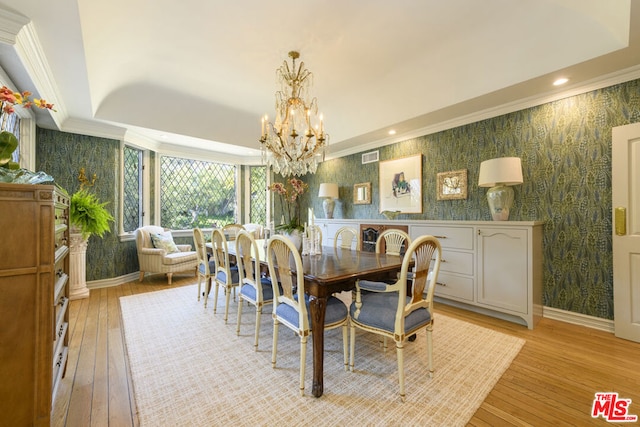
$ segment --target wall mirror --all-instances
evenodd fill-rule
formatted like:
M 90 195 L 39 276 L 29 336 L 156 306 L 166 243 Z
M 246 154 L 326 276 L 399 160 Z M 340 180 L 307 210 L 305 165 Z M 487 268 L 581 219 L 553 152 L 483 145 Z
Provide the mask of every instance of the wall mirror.
M 354 204 L 371 204 L 371 182 L 363 183 L 354 184 Z

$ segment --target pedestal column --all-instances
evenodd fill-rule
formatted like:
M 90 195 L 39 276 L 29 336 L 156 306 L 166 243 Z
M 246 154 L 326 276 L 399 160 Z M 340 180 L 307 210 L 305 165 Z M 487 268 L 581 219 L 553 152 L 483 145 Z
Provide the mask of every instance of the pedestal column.
M 86 252 L 88 239 L 83 239 L 82 234 L 78 233 L 70 233 L 70 257 L 69 261 L 70 273 L 69 296 L 70 300 L 80 299 L 89 297 L 89 290 L 86 285 Z

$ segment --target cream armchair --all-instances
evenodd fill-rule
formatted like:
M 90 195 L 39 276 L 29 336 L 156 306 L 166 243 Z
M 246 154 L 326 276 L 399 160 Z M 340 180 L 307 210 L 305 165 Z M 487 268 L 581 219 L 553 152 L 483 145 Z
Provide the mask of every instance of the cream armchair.
M 191 245 L 176 245 L 173 241 L 170 232 L 159 226 L 146 226 L 137 229 L 135 233 L 136 237 L 136 244 L 139 263 L 140 274 L 139 281 L 142 281 L 146 272 L 153 273 L 166 273 L 169 285 L 171 285 L 173 273 L 193 270 L 197 276 L 197 266 L 198 262 L 196 252 L 191 250 Z M 154 238 L 157 244 L 154 246 Z

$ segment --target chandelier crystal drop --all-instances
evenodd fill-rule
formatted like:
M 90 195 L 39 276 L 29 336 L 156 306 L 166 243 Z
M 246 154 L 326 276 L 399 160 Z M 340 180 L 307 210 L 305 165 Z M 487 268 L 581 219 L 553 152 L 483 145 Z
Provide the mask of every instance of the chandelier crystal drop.
M 288 55 L 292 60 L 291 67 L 286 61 L 276 71 L 276 75 L 281 88 L 276 94 L 276 118 L 272 124 L 266 115 L 262 119 L 262 126 L 260 139 L 262 156 L 262 162 L 284 177 L 291 175 L 299 176 L 316 172 L 319 161 L 324 160 L 324 150 L 328 142 L 328 135 L 324 132 L 322 115 L 318 116 L 317 99 L 309 97 L 309 90 L 312 85 L 313 74 L 305 68 L 302 61 L 296 69 L 296 61 L 300 56 L 298 52 L 292 50 Z

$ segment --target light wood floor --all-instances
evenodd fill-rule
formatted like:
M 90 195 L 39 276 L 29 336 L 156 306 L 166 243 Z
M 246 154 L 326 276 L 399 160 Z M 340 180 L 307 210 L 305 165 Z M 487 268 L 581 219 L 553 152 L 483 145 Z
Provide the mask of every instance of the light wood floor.
M 447 306 L 438 303 L 436 311 L 489 328 L 526 339 L 527 343 L 470 421 L 470 426 L 490 426 L 609 425 L 602 419 L 592 419 L 590 415 L 595 392 L 615 391 L 622 398 L 632 399 L 630 414 L 640 415 L 640 344 L 618 339 L 611 334 L 543 318 L 532 332 L 522 326 Z M 141 283 L 136 281 L 115 287 L 91 290 L 89 298 L 70 302 L 70 350 L 66 374 L 57 391 L 53 415 L 53 426 L 138 426 L 121 331 L 119 296 L 167 289 L 166 279 L 155 275 Z M 182 286 L 194 283 L 194 276 L 176 276 L 172 287 Z

